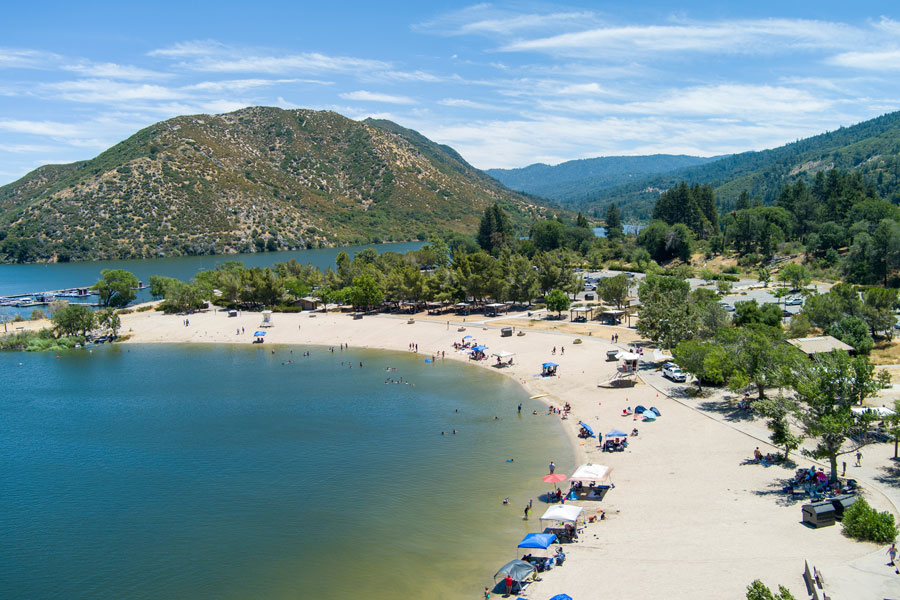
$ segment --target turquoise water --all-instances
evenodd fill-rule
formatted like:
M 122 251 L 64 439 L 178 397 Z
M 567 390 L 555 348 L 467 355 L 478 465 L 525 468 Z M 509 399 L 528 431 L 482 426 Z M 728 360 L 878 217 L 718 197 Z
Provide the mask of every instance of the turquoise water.
M 522 505 L 545 489 L 539 480 L 551 458 L 564 470 L 571 467 L 572 455 L 555 419 L 529 414 L 540 405 L 527 399 L 512 381 L 490 372 L 450 362 L 430 366 L 414 355 L 368 351 L 334 352 L 310 347 L 311 357 L 302 357 L 303 349 L 198 346 L 132 345 L 50 354 L 0 353 L 4 384 L 0 396 L 0 598 L 155 598 L 400 598 L 414 596 L 455 599 L 476 597 L 498 566 L 512 558 L 519 537 L 537 528 L 537 521 L 521 521 Z M 383 384 L 389 376 L 415 385 Z M 524 416 L 516 416 L 516 403 L 524 402 Z M 511 495 L 510 507 L 500 501 Z
M 351 257 L 362 249 L 373 248 L 380 252 L 393 252 L 402 253 L 420 248 L 424 242 L 405 242 L 399 243 L 264 253 L 183 257 L 137 260 L 116 260 L 89 262 L 13 265 L 0 265 L 0 296 L 23 294 L 74 287 L 87 287 L 99 280 L 101 271 L 105 269 L 125 269 L 135 274 L 146 285 L 151 275 L 162 275 L 188 281 L 199 271 L 215 269 L 218 265 L 230 260 L 242 261 L 247 267 L 263 267 L 293 259 L 303 264 L 310 263 L 319 268 L 334 267 L 337 254 L 345 250 Z M 11 307 L 0 307 L 0 317 L 21 314 L 28 317 L 33 309 L 18 309 Z M 145 301 L 151 299 L 147 291 L 139 293 L 138 301 Z

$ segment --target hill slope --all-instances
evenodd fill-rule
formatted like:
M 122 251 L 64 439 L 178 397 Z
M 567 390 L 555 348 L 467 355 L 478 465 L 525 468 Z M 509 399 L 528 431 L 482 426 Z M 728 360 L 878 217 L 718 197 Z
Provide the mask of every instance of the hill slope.
M 0 189 L 0 261 L 83 260 L 239 252 L 421 238 L 433 233 L 473 232 L 485 207 L 497 201 L 506 207 L 514 224 L 522 225 L 543 209 L 530 198 L 511 192 L 470 165 L 452 149 L 434 143 L 417 133 L 387 121 L 353 121 L 334 112 L 253 107 L 226 114 L 179 117 L 150 126 L 93 159 L 72 164 L 45 166 Z
M 900 112 L 894 112 L 853 126 L 822 134 L 769 150 L 732 155 L 703 165 L 684 168 L 665 174 L 646 178 L 623 185 L 599 191 L 571 208 L 601 212 L 610 202 L 617 202 L 625 216 L 648 220 L 658 194 L 683 180 L 689 183 L 709 184 L 714 187 L 720 207 L 729 210 L 741 192 L 746 191 L 752 196 L 761 196 L 766 204 L 771 202 L 781 187 L 800 178 L 810 179 L 819 171 L 835 168 L 861 172 L 866 183 L 872 184 L 884 199 L 897 203 L 900 198 Z
M 658 155 L 644 156 L 612 156 L 568 161 L 554 166 L 539 163 L 516 169 L 490 169 L 485 172 L 511 189 L 518 190 L 564 203 L 584 201 L 600 190 L 617 186 L 652 175 L 663 173 L 690 166 L 705 164 L 717 159 L 679 155 Z

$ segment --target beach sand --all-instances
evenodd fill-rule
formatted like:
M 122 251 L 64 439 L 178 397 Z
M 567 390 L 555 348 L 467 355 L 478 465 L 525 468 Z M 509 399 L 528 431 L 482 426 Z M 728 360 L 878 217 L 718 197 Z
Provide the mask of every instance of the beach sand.
M 790 502 L 780 493 L 780 480 L 792 475 L 793 469 L 744 464 L 758 445 L 765 454 L 776 450 L 721 420 L 667 397 L 643 381 L 630 388 L 613 389 L 604 385 L 614 376 L 616 362 L 606 362 L 606 350 L 624 346 L 625 339 L 633 339 L 633 329 L 596 327 L 574 345 L 575 334 L 552 329 L 526 329 L 526 336 L 501 337 L 500 326 L 527 324 L 527 320 L 497 320 L 487 326 L 473 322 L 478 317 L 417 318 L 409 324 L 407 317 L 380 315 L 357 320 L 346 314 L 322 313 L 275 314 L 263 347 L 276 350 L 281 343 L 352 347 L 408 351 L 409 344 L 418 344 L 418 354 L 427 359 L 446 352 L 446 359 L 467 361 L 467 355 L 456 353 L 451 344 L 470 334 L 492 352 L 515 352 L 515 366 L 498 370 L 515 379 L 532 395 L 547 394 L 542 400 L 558 407 L 569 401 L 573 410 L 568 420 L 562 422 L 576 450 L 576 460 L 612 466 L 615 486 L 601 503 L 581 502 L 589 515 L 605 509 L 607 519 L 587 526 L 580 542 L 566 546 L 567 560 L 564 567 L 542 574 L 542 579 L 528 589 L 528 598 L 548 598 L 566 592 L 577 599 L 611 595 L 631 599 L 673 598 L 744 598 L 747 585 L 757 577 L 773 588 L 785 584 L 798 598 L 808 597 L 801 576 L 806 559 L 826 575 L 884 550 L 875 544 L 854 542 L 842 535 L 840 526 L 812 529 L 801 524 L 801 501 Z M 223 311 L 168 316 L 153 311 L 124 315 L 121 334 L 130 336 L 127 343 L 252 343 L 252 333 L 261 327 L 260 313 L 243 313 L 231 319 Z M 583 420 L 598 432 L 639 429 L 625 453 L 601 453 L 595 440 L 584 444 L 576 436 L 578 420 Z M 657 406 L 663 415 L 656 423 L 636 422 L 620 413 L 627 406 Z M 543 361 L 559 363 L 559 376 L 545 379 L 536 376 Z M 886 496 L 870 492 L 869 501 L 881 510 L 892 508 Z M 496 565 L 484 565 L 484 585 L 489 584 L 494 570 L 509 559 L 498 555 Z M 611 332 L 622 331 L 621 346 L 610 343 Z M 472 368 L 495 369 L 492 359 L 475 364 Z M 541 530 L 537 508 L 532 516 L 535 531 Z M 560 465 L 558 471 L 569 473 L 576 465 Z

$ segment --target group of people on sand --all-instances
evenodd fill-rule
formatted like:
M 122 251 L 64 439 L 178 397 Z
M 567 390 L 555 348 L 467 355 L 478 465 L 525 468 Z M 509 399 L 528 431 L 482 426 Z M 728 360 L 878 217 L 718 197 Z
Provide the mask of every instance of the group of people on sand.
M 556 355 L 556 349 L 555 345 L 552 349 L 551 353 L 552 355 Z M 564 347 L 561 347 L 560 355 L 564 355 L 565 351 Z

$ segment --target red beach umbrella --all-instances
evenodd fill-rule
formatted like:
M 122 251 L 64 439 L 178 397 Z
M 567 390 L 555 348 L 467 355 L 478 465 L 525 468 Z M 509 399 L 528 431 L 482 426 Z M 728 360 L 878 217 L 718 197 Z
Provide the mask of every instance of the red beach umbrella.
M 542 481 L 546 483 L 557 483 L 566 480 L 567 478 L 566 474 L 556 473 L 552 473 L 554 474 L 549 474 L 542 477 Z

